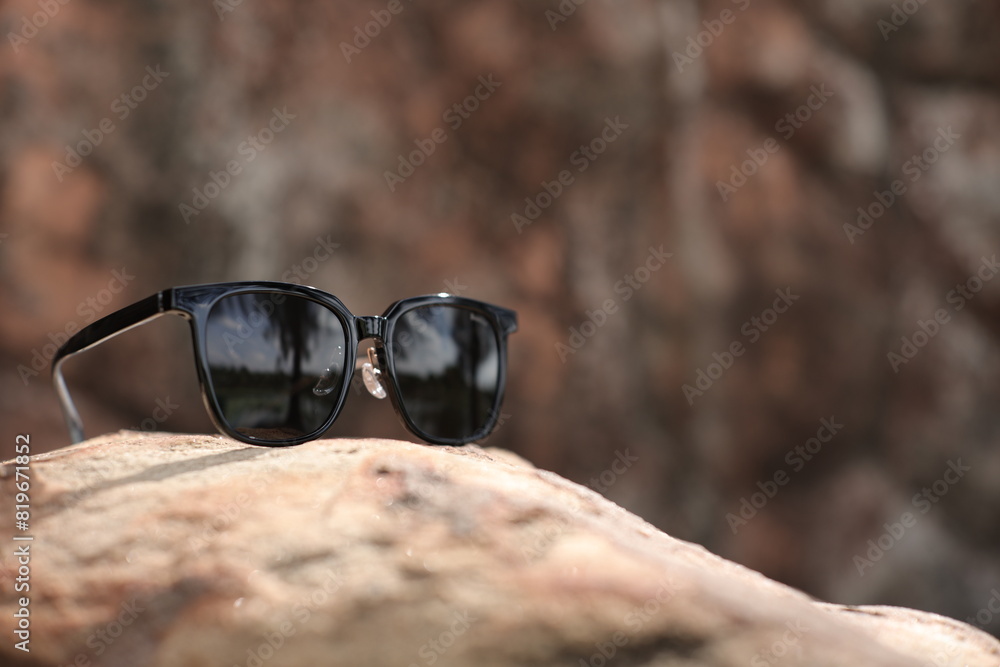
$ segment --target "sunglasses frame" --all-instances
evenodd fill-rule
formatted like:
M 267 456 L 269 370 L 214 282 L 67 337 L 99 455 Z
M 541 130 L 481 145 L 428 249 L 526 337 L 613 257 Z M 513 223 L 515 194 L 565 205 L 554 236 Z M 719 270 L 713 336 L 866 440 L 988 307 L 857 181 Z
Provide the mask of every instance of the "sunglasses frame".
M 482 439 L 492 431 L 498 420 L 506 383 L 507 336 L 517 330 L 516 311 L 472 299 L 447 294 L 427 295 L 402 299 L 391 304 L 381 316 L 356 316 L 334 295 L 310 286 L 270 281 L 243 281 L 183 286 L 166 289 L 91 323 L 68 339 L 53 357 L 53 379 L 69 428 L 71 440 L 75 443 L 84 440 L 82 421 L 69 394 L 62 372 L 62 366 L 66 359 L 133 328 L 164 315 L 171 314 L 183 317 L 190 325 L 202 399 L 211 420 L 219 431 L 237 440 L 251 444 L 274 447 L 291 446 L 319 438 L 337 419 L 346 400 L 355 370 L 358 346 L 362 340 L 374 339 L 378 364 L 394 410 L 403 424 L 411 433 L 432 444 L 459 445 Z M 228 424 L 216 397 L 207 360 L 207 324 L 212 307 L 222 298 L 247 293 L 270 293 L 303 298 L 326 307 L 340 318 L 345 330 L 345 364 L 338 399 L 326 421 L 315 432 L 285 440 L 269 440 L 250 437 L 237 431 Z M 483 427 L 466 438 L 452 439 L 431 436 L 417 427 L 404 406 L 396 380 L 392 338 L 398 318 L 411 310 L 430 305 L 444 305 L 472 310 L 490 322 L 497 339 L 499 364 L 496 397 Z

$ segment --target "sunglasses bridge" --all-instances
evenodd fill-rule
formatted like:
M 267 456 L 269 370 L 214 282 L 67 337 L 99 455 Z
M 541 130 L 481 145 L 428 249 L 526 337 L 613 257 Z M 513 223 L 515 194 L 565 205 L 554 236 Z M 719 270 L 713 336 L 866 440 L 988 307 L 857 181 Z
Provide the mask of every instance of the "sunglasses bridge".
M 368 360 L 356 365 L 355 371 L 360 370 L 364 385 L 370 394 L 376 398 L 383 399 L 387 397 L 387 391 L 374 347 L 368 347 L 367 352 Z M 358 341 L 374 338 L 384 341 L 385 339 L 387 321 L 385 317 L 379 316 L 356 316 L 355 321 Z
M 387 322 L 385 317 L 379 316 L 355 316 L 355 324 L 357 333 L 358 341 L 368 338 L 376 338 L 384 340 L 386 331 Z
M 361 378 L 365 387 L 372 396 L 381 400 L 388 396 L 381 368 L 378 361 L 376 349 L 372 346 L 367 348 L 367 360 L 362 357 L 357 359 L 354 369 L 354 373 L 361 372 Z M 385 317 L 375 316 L 368 316 L 355 318 L 357 335 L 359 341 L 371 338 L 377 338 L 384 341 L 386 322 Z M 317 383 L 313 388 L 313 393 L 320 397 L 335 391 L 339 365 L 330 365 L 321 375 Z

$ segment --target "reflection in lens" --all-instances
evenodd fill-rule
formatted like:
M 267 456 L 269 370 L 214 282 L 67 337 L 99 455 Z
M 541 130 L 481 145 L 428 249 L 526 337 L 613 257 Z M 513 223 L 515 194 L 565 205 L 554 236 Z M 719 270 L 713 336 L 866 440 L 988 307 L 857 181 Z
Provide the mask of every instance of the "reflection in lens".
M 488 423 L 498 393 L 501 362 L 497 334 L 487 318 L 476 311 L 455 306 L 431 305 L 409 310 L 399 317 L 392 333 L 391 348 L 394 359 L 395 378 L 400 394 L 403 409 L 416 427 L 426 435 L 436 439 L 455 440 L 468 440 Z
M 285 440 L 316 433 L 328 419 L 342 395 L 346 344 L 345 326 L 337 314 L 323 305 L 304 298 L 271 292 L 257 292 L 222 297 L 212 308 L 207 319 L 206 352 L 210 382 L 223 417 L 231 428 L 249 437 L 265 440 Z

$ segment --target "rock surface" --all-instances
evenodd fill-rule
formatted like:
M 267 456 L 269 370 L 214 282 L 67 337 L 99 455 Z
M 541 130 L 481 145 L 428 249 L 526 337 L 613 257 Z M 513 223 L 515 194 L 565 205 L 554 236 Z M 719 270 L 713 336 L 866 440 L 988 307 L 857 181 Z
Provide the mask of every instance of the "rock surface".
M 1000 666 L 1000 643 L 965 624 L 926 613 L 883 607 L 847 607 L 825 604 L 661 532 L 589 490 L 534 467 L 502 450 L 436 447 L 386 440 L 325 440 L 283 449 L 256 448 L 220 437 L 122 432 L 35 457 L 31 460 L 31 654 L 15 650 L 5 628 L 0 661 L 8 665 L 295 666 L 334 665 L 618 665 L 992 667 Z M 10 548 L 3 549 L 0 615 L 9 626 L 16 603 L 9 583 L 17 570 Z M 2 508 L 13 507 L 13 467 L 2 468 Z
M 1000 3 L 987 0 L 539 0 L 447 0 L 409 2 L 359 55 L 342 52 L 390 1 L 207 0 L 179 2 L 4 0 L 0 103 L 0 425 L 37 437 L 36 452 L 68 443 L 47 363 L 66 331 L 168 286 L 226 280 L 300 280 L 335 293 L 357 314 L 377 314 L 398 298 L 445 290 L 515 308 L 522 326 L 511 342 L 505 425 L 491 441 L 569 479 L 586 482 L 627 446 L 643 461 L 605 494 L 657 526 L 825 600 L 930 608 L 960 619 L 974 618 L 1000 583 L 1000 281 L 994 277 L 968 302 L 948 302 L 948 292 L 972 279 L 1000 245 Z M 74 395 L 94 434 L 147 425 L 166 431 L 209 432 L 185 321 L 166 317 L 73 360 L 67 369 Z M 852 563 L 958 455 L 975 467 L 873 571 L 861 576 Z M 833 415 L 845 427 L 750 525 L 734 534 L 725 518 Z M 385 404 L 354 394 L 330 435 L 408 438 Z M 630 127 L 583 171 L 569 159 L 617 116 Z M 295 121 L 248 163 L 238 148 L 285 106 Z M 438 128 L 448 135 L 407 179 L 390 190 L 386 177 Z M 684 393 L 737 340 L 746 350 L 703 396 Z M 171 74 L 125 117 L 110 106 L 146 78 L 148 66 Z M 503 84 L 456 128 L 443 117 L 490 76 Z M 610 298 L 617 310 L 582 347 L 562 358 L 556 344 L 567 345 Z M 674 255 L 635 293 L 618 291 L 659 246 Z M 931 330 L 938 307 L 952 319 L 902 367 L 887 358 Z M 925 171 L 912 172 L 913 163 L 949 129 L 961 137 Z M 243 167 L 194 219 L 180 209 L 210 196 L 233 158 Z M 780 288 L 802 297 L 774 323 L 768 310 Z M 565 169 L 574 179 L 548 207 L 546 187 Z M 26 45 L 9 43 L 33 21 L 47 23 Z M 737 17 L 716 36 L 707 31 L 725 10 Z M 981 628 L 1000 637 L 1000 614 L 986 613 Z M 833 95 L 817 110 L 808 106 L 814 88 Z M 13 437 L 0 436 L 0 460 L 13 455 Z M 167 400 L 176 406 L 164 424 L 153 419 Z M 544 207 L 529 226 L 511 220 Z M 81 160 L 70 174 L 54 169 Z

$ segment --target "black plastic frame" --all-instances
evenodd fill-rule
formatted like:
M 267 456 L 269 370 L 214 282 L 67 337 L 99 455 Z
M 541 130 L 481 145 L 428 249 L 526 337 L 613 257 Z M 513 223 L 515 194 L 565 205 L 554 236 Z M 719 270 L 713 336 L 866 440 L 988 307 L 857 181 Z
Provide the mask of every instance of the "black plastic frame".
M 339 415 L 346 399 L 355 368 L 360 341 L 373 338 L 377 356 L 394 410 L 405 427 L 420 438 L 433 444 L 458 445 L 482 439 L 492 431 L 498 419 L 506 382 L 507 336 L 517 330 L 517 316 L 515 311 L 472 299 L 446 294 L 419 296 L 396 301 L 380 316 L 355 316 L 336 296 L 312 287 L 287 283 L 266 281 L 258 282 L 247 281 L 174 287 L 160 292 L 95 321 L 71 337 L 57 352 L 53 360 L 53 378 L 74 444 L 84 439 L 82 421 L 69 394 L 62 373 L 62 365 L 70 357 L 139 325 L 166 314 L 178 315 L 188 320 L 193 338 L 195 359 L 202 398 L 212 422 L 220 432 L 245 443 L 267 446 L 291 446 L 318 438 L 330 427 Z M 305 298 L 323 305 L 338 315 L 344 324 L 347 337 L 345 367 L 339 399 L 327 421 L 313 433 L 293 439 L 276 441 L 249 437 L 236 431 L 226 422 L 216 398 L 207 362 L 206 333 L 209 312 L 220 298 L 243 293 L 274 293 Z M 402 315 L 416 308 L 436 304 L 453 306 L 473 310 L 490 322 L 497 337 L 500 364 L 497 395 L 484 428 L 466 438 L 446 439 L 432 437 L 417 428 L 404 407 L 395 378 L 395 363 L 392 342 L 394 327 Z

